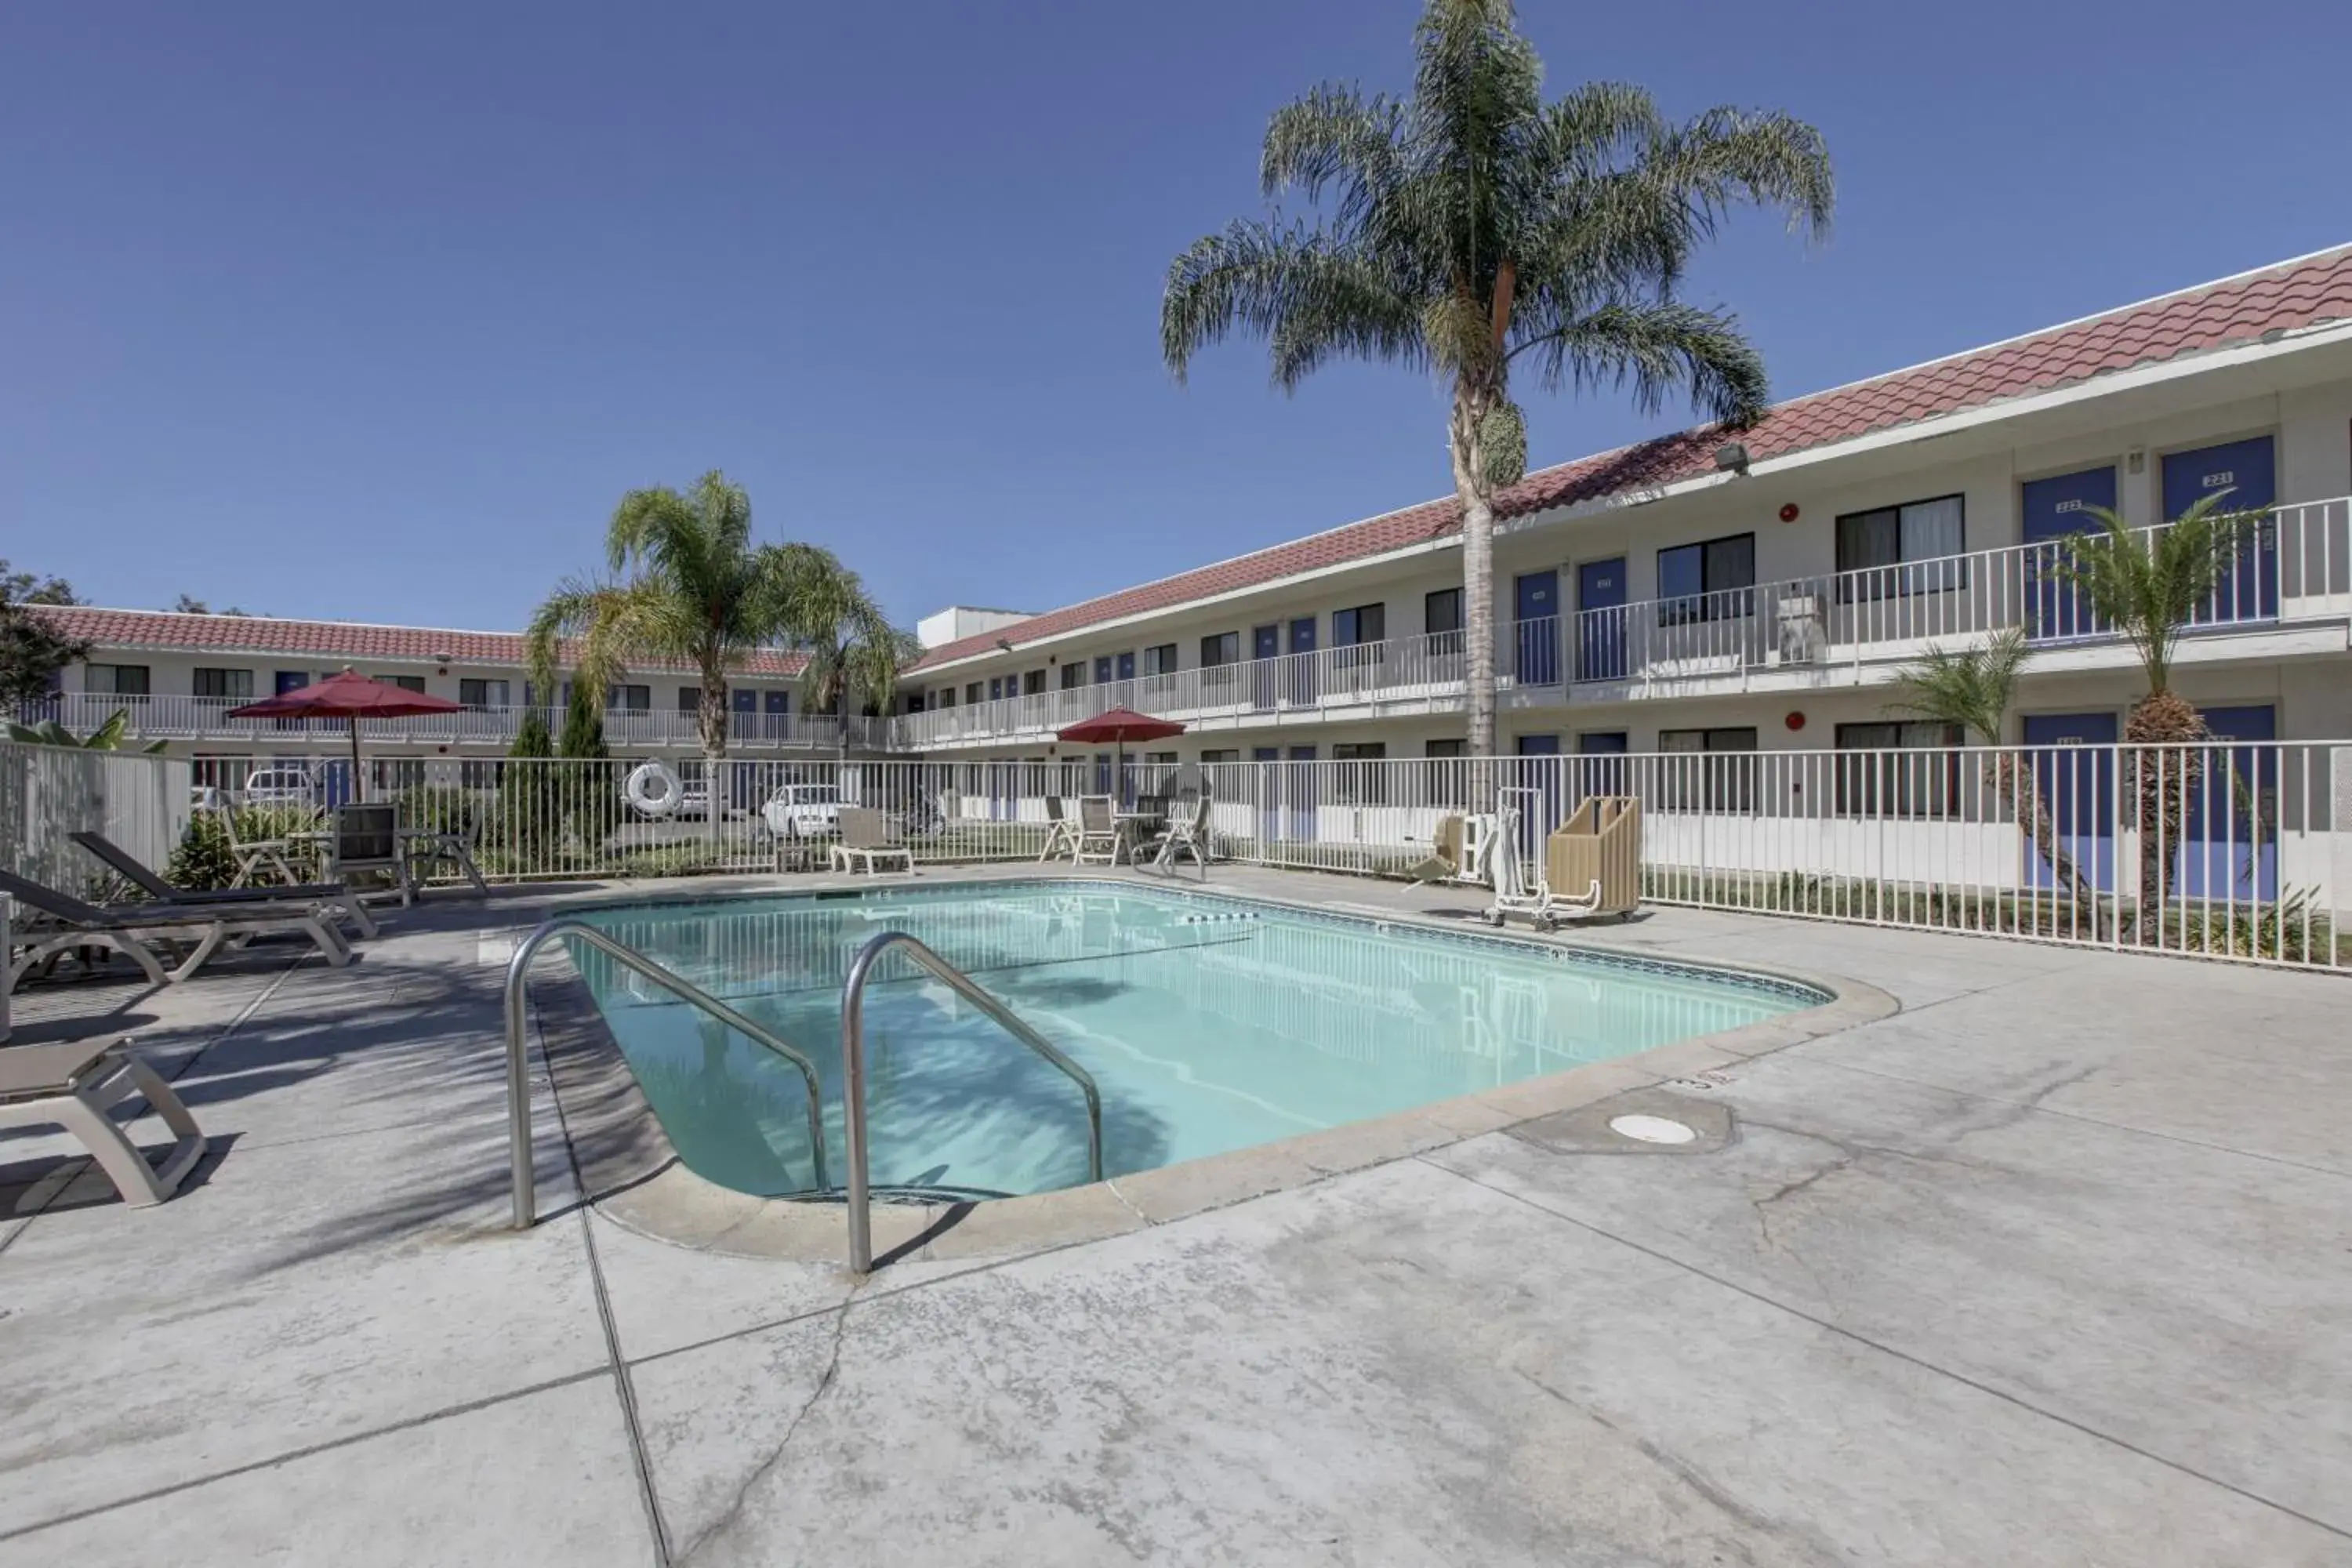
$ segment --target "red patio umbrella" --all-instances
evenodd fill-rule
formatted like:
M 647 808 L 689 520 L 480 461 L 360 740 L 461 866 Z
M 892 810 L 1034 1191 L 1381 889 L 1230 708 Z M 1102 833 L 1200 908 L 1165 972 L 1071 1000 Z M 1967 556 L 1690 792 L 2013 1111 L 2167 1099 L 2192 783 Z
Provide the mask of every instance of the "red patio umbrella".
M 366 791 L 361 763 L 358 724 L 361 718 L 393 718 L 462 711 L 461 703 L 362 677 L 348 668 L 329 679 L 230 710 L 228 718 L 343 718 L 350 721 L 354 799 L 364 800 Z
M 1145 715 L 1121 706 L 1058 731 L 1057 740 L 1083 744 L 1116 743 L 1119 748 L 1114 773 L 1115 784 L 1124 775 L 1123 747 L 1127 742 L 1162 739 L 1182 734 L 1187 727 L 1183 723 Z

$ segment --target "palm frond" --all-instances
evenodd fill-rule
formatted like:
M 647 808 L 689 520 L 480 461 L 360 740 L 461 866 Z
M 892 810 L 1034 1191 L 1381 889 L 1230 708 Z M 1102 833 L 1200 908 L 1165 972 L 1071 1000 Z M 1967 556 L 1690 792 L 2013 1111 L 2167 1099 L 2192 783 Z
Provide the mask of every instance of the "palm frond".
M 1163 298 L 1161 321 L 1163 357 L 1181 383 L 1194 353 L 1238 328 L 1280 342 L 1274 367 L 1276 384 L 1288 387 L 1335 351 L 1407 363 L 1426 363 L 1426 352 L 1412 303 L 1396 294 L 1368 258 L 1345 252 L 1315 231 L 1244 220 L 1198 241 L 1171 264 Z
M 1287 187 L 1298 187 L 1309 201 L 1318 200 L 1335 181 L 1346 185 L 1342 206 L 1360 206 L 1392 188 L 1403 172 L 1403 155 L 1398 142 L 1402 122 L 1399 106 L 1382 95 L 1367 98 L 1352 86 L 1327 84 L 1277 110 L 1269 122 L 1261 154 L 1262 192 L 1269 201 Z
M 2113 509 L 2086 505 L 2093 531 L 2065 538 L 2052 566 L 2054 578 L 2079 590 L 2095 616 L 2128 639 L 2141 661 L 2151 692 L 2168 691 L 2169 668 L 2179 638 L 2231 569 L 2247 540 L 2263 525 L 2267 513 L 2221 510 L 2231 490 L 2221 490 L 2200 498 L 2178 519 L 2159 529 L 2134 529 Z
M 1997 635 L 1984 647 L 1947 650 L 1932 644 L 1919 660 L 1897 673 L 1898 697 L 1888 710 L 1918 719 L 1954 725 L 1980 736 L 1987 744 L 2000 744 L 2017 679 L 2032 652 L 2024 628 L 2011 627 Z
M 1513 357 L 1528 353 L 1540 384 L 1551 391 L 1569 384 L 1582 389 L 1604 385 L 1626 387 L 1643 412 L 1656 412 L 1671 390 L 1687 387 L 1694 404 L 1709 418 L 1737 425 L 1750 422 L 1766 405 L 1769 395 L 1762 362 L 1727 315 L 1680 304 L 1616 300 L 1567 320 L 1550 321 L 1542 308 L 1528 313 L 1521 338 L 1510 351 Z

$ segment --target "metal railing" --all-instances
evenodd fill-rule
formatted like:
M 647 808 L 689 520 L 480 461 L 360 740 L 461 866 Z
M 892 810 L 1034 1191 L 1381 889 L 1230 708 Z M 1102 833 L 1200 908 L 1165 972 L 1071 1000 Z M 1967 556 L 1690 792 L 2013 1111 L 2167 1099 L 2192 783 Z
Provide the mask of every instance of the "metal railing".
M 1355 644 L 1227 664 L 1131 677 L 947 706 L 900 717 L 893 722 L 892 745 L 913 751 L 966 742 L 1046 737 L 1055 731 L 1119 706 L 1177 720 L 1339 712 L 1357 717 L 1452 706 L 1465 691 L 1468 663 L 1464 633 L 1453 631 Z M 1556 616 L 1507 624 L 1496 634 L 1496 679 L 1505 688 L 1560 686 L 1566 668 L 1559 656 L 1561 621 Z
M 230 719 L 228 713 L 250 700 L 184 696 L 61 692 L 19 703 L 16 715 L 25 723 L 54 719 L 77 734 L 92 731 L 119 711 L 129 713 L 128 733 L 132 739 L 249 742 L 260 748 L 291 751 L 347 742 L 350 725 L 343 720 Z M 889 720 L 740 711 L 730 713 L 730 746 L 828 749 L 843 745 L 879 747 L 889 740 Z M 492 745 L 511 744 L 530 708 L 475 706 L 454 712 L 361 721 L 362 741 Z M 698 723 L 694 713 L 646 709 L 608 709 L 602 714 L 607 743 L 616 747 L 700 749 Z M 551 735 L 561 732 L 566 716 L 562 709 L 538 709 Z
M 881 931 L 864 944 L 853 959 L 842 986 L 842 1033 L 845 1152 L 851 1268 L 861 1276 L 872 1270 L 872 1247 L 867 1163 L 864 1036 L 864 994 L 875 966 L 885 953 L 900 948 L 923 969 L 969 1002 L 1078 1085 L 1087 1104 L 1089 1141 L 1088 1182 L 1099 1182 L 1103 1178 L 1100 1096 L 1091 1075 L 998 1000 L 920 941 L 903 931 Z
M 2116 641 L 2119 634 L 2062 576 L 2069 543 L 2053 539 L 1855 570 L 1793 576 L 1745 586 L 1498 624 L 1495 634 L 1497 689 L 1553 694 L 1571 686 L 1693 683 L 1762 671 L 1895 662 L 1917 657 L 1928 645 L 1958 646 L 2020 626 L 2041 646 Z M 1454 630 L 948 705 L 892 721 L 891 747 L 902 751 L 1049 739 L 1055 731 L 1119 706 L 1192 723 L 1276 716 L 1356 718 L 1454 709 L 1466 688 L 1465 634 Z M 2191 631 L 2259 627 L 2352 615 L 2352 500 L 2341 498 L 2269 508 L 2242 552 L 2191 616 Z
M 1796 671 L 1915 658 L 1931 646 L 1963 647 L 2018 627 L 2039 647 L 2059 647 L 2119 640 L 2121 633 L 2065 576 L 2069 541 L 2045 541 L 1580 611 L 1570 617 L 1568 651 L 1575 685 L 1699 682 L 1774 669 Z M 2251 525 L 2247 539 L 2189 617 L 2189 632 L 2257 628 L 2352 615 L 2352 500 L 2340 499 L 2271 508 Z M 2153 537 L 2168 525 L 2137 531 Z
M 806 1085 L 814 1189 L 826 1190 L 822 1094 L 814 1061 L 764 1026 L 594 926 L 566 916 L 543 922 L 519 944 L 509 964 L 504 991 L 505 1037 L 509 1079 L 510 1156 L 514 1229 L 529 1229 L 535 1222 L 535 1190 L 525 1016 L 530 966 L 545 944 L 558 936 L 583 942 L 798 1067 Z

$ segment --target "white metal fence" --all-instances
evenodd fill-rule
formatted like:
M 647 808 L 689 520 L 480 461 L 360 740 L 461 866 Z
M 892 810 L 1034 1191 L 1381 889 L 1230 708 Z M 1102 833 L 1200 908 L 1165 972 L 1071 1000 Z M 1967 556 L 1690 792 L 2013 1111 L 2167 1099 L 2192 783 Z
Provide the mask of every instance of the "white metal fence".
M 1525 814 L 1526 851 L 1589 795 L 1629 795 L 1642 802 L 1644 893 L 1649 901 L 2333 968 L 2352 964 L 2352 742 L 2216 742 L 2183 748 L 2081 745 L 1449 759 L 1150 764 L 1130 758 L 1119 773 L 1096 757 L 1048 761 L 730 761 L 719 770 L 715 821 L 698 766 L 687 767 L 684 810 L 650 817 L 625 803 L 632 763 L 433 761 L 402 796 L 410 818 L 471 834 L 484 872 L 503 879 L 770 872 L 822 863 L 833 820 L 845 808 L 866 806 L 919 864 L 1034 858 L 1047 839 L 1050 798 L 1111 793 L 1124 799 L 1205 788 L 1216 855 L 1232 862 L 1393 876 L 1429 856 L 1440 821 L 1500 792 Z
M 100 831 L 152 867 L 163 866 L 184 828 L 189 811 L 189 763 L 153 755 L 0 742 L 0 864 L 15 874 L 79 896 L 108 880 L 99 861 L 70 841 L 77 831 Z

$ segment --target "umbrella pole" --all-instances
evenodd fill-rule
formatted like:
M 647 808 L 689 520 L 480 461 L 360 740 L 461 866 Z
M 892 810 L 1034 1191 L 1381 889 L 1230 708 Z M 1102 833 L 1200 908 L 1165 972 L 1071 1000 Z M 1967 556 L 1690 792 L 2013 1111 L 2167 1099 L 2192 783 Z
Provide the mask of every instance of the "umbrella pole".
M 354 712 L 349 718 L 352 773 L 352 798 L 354 803 L 365 803 L 365 788 L 361 768 L 361 757 L 358 717 Z

